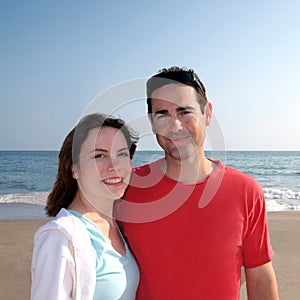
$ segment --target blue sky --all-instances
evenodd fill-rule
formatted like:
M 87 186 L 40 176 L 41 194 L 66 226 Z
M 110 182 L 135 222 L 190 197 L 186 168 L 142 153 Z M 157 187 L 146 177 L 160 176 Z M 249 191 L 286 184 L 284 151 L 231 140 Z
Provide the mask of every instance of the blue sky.
M 300 4 L 298 0 L 276 1 L 255 0 L 251 1 L 157 1 L 96 1 L 46 0 L 6 1 L 0 0 L 0 78 L 1 82 L 0 93 L 1 108 L 0 113 L 0 150 L 58 150 L 65 136 L 91 104 L 102 95 L 100 109 L 105 112 L 107 103 L 103 97 L 107 91 L 113 91 L 120 86 L 138 82 L 155 73 L 158 69 L 175 65 L 191 67 L 195 70 L 206 85 L 208 96 L 214 107 L 214 125 L 208 135 L 208 147 L 216 147 L 213 141 L 221 137 L 226 150 L 300 150 L 300 16 Z M 146 107 L 139 91 L 139 101 L 133 101 L 116 112 L 120 116 L 133 122 L 142 135 L 138 149 L 158 149 L 148 127 L 144 124 Z M 141 118 L 143 125 L 136 125 L 135 118 Z

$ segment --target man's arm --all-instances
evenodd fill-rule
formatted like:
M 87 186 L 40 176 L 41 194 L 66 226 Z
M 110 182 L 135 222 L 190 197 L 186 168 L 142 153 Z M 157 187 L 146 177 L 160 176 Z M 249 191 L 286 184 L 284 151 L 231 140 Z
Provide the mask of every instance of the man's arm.
M 268 263 L 255 268 L 251 268 L 245 269 L 246 280 L 248 300 L 279 300 L 278 292 L 277 283 L 274 270 L 271 262 Z

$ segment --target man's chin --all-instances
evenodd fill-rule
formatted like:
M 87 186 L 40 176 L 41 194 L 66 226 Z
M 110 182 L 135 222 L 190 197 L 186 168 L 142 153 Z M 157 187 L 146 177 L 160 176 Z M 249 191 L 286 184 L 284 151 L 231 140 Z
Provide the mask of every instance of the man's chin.
M 184 160 L 189 158 L 194 157 L 196 152 L 195 149 L 189 149 L 186 144 L 186 147 L 178 147 L 175 149 L 171 149 L 167 152 L 168 156 L 169 156 L 176 160 Z

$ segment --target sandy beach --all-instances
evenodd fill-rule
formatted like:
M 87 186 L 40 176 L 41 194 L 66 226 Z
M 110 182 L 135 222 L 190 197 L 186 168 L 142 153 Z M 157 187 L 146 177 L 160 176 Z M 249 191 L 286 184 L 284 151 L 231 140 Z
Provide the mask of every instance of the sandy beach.
M 48 220 L 21 220 L 19 221 L 0 221 L 0 237 L 1 241 L 0 250 L 0 299 L 10 300 L 23 299 L 30 299 L 30 267 L 34 233 L 38 227 Z M 290 212 L 272 212 L 268 214 L 271 239 L 274 251 L 274 255 L 273 262 L 278 282 L 280 295 L 280 299 L 287 300 L 300 300 L 300 211 Z M 247 299 L 245 292 L 245 284 L 243 284 L 241 291 L 241 300 Z
M 279 289 L 280 299 L 283 300 L 300 300 L 300 220 L 300 211 L 290 211 L 288 212 L 272 212 L 268 213 L 269 227 L 272 245 L 274 253 L 273 260 L 273 264 L 276 274 Z M 247 299 L 246 295 L 245 284 L 243 284 L 241 291 L 241 300 Z

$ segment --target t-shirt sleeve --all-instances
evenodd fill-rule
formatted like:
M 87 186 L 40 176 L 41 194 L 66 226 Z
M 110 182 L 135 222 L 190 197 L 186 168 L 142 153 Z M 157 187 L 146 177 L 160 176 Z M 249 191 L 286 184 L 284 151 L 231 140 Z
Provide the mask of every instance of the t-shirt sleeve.
M 243 259 L 244 266 L 247 268 L 254 268 L 269 262 L 272 260 L 272 255 L 273 253 L 270 241 L 267 218 L 265 200 L 264 195 L 262 190 L 258 183 L 254 182 L 253 186 L 253 190 L 246 195 L 247 203 L 247 217 L 245 230 L 244 234 L 242 247 Z

